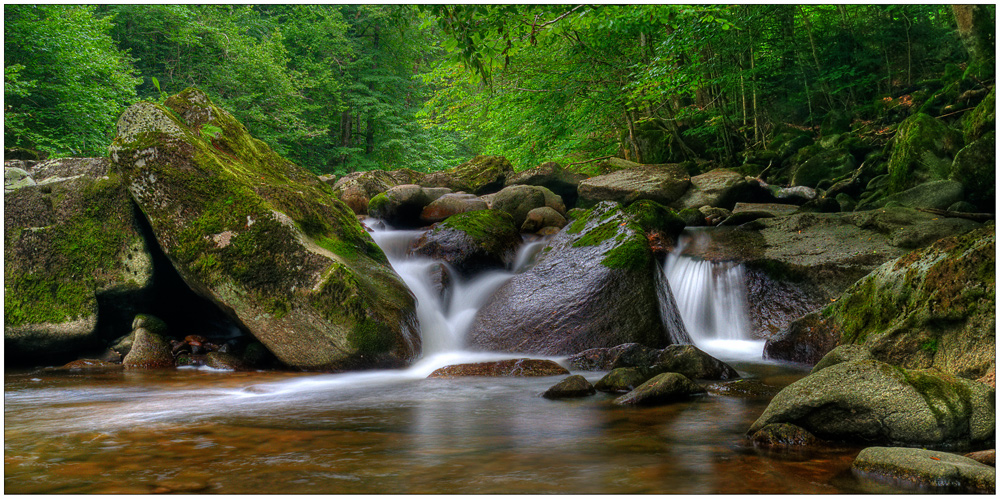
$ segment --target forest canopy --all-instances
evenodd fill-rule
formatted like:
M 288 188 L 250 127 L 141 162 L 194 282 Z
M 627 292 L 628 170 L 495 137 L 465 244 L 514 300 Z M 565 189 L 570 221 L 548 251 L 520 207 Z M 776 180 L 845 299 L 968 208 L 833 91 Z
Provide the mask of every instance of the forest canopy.
M 58 156 L 105 155 L 119 113 L 136 100 L 160 100 L 189 86 L 200 88 L 281 154 L 319 174 L 406 167 L 422 171 L 450 168 L 477 154 L 506 155 L 519 171 L 546 161 L 578 161 L 611 154 L 644 163 L 704 160 L 738 165 L 785 127 L 811 129 L 843 116 L 870 125 L 873 131 L 911 111 L 952 112 L 933 107 L 934 96 L 948 80 L 992 81 L 995 6 L 900 5 L 9 5 L 5 6 L 4 147 L 18 146 Z M 656 136 L 661 146 L 650 147 L 648 136 Z

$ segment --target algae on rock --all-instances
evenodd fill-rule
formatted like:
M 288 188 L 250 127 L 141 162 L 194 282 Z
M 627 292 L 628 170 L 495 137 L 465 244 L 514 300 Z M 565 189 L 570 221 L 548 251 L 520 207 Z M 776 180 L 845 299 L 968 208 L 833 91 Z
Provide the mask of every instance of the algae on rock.
M 336 197 L 329 186 L 312 174 L 277 155 L 263 142 L 254 138 L 228 113 L 213 105 L 201 90 L 189 89 L 167 99 L 163 106 L 143 101 L 127 109 L 118 122 L 118 133 L 110 149 L 112 160 L 123 176 L 134 199 L 144 213 L 163 251 L 188 286 L 214 303 L 255 336 L 285 364 L 306 369 L 344 369 L 405 365 L 420 351 L 413 296 L 388 264 L 386 257 L 360 225 L 351 209 Z

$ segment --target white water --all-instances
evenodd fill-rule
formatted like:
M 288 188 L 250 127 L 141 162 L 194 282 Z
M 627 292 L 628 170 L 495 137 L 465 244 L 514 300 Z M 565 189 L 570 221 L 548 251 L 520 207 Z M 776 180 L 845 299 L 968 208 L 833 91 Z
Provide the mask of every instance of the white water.
M 687 247 L 705 242 L 706 234 L 695 231 L 681 236 L 675 249 L 666 259 L 664 269 L 686 328 L 693 342 L 700 348 L 712 354 L 728 358 L 751 359 L 761 359 L 765 340 L 752 340 L 750 333 L 751 329 L 747 313 L 745 277 L 743 265 L 733 262 L 716 262 L 704 260 L 682 254 Z

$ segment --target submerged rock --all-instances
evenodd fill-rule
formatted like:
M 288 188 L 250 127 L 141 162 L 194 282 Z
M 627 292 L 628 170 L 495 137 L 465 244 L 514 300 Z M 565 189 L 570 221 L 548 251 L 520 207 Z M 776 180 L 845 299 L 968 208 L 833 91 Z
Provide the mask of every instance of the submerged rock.
M 756 432 L 750 438 L 755 447 L 763 447 L 775 449 L 786 449 L 814 445 L 817 440 L 812 434 L 800 427 L 786 423 L 768 424 Z
M 658 372 L 673 372 L 682 374 L 688 378 L 712 380 L 728 380 L 738 378 L 739 374 L 729 365 L 707 354 L 693 345 L 671 345 L 664 348 L 659 354 L 652 368 Z
M 640 385 L 630 392 L 614 400 L 614 405 L 655 405 L 668 403 L 686 399 L 693 395 L 705 393 L 705 389 L 681 374 L 675 373 L 664 373 L 656 376 Z
M 500 287 L 489 302 L 480 309 L 468 334 L 468 343 L 474 348 L 491 351 L 539 353 L 549 355 L 569 355 L 591 348 L 606 347 L 633 342 L 657 348 L 676 342 L 690 342 L 658 262 L 653 257 L 643 229 L 615 203 L 604 203 L 582 214 L 550 241 L 531 270 L 517 275 Z
M 589 396 L 596 393 L 595 388 L 582 375 L 573 375 L 561 381 L 544 392 L 542 396 L 549 399 L 576 398 Z
M 465 376 L 510 377 L 527 377 L 560 375 L 569 374 L 569 371 L 554 361 L 538 359 L 523 358 L 489 362 L 453 365 L 440 368 L 431 373 L 428 378 L 437 378 Z
M 264 143 L 252 137 L 230 114 L 213 105 L 202 91 L 190 89 L 167 99 L 164 106 L 143 101 L 132 106 L 119 118 L 117 135 L 109 151 L 169 261 L 190 288 L 228 314 L 230 318 L 261 341 L 286 365 L 305 369 L 340 369 L 403 366 L 418 355 L 420 347 L 413 297 L 354 214 L 318 177 L 278 156 Z
M 485 270 L 501 269 L 511 263 L 521 242 L 520 234 L 511 217 L 505 212 L 493 210 L 481 210 L 457 214 L 434 226 L 418 238 L 412 249 L 412 254 L 425 256 L 446 262 L 462 273 L 468 275 Z
M 898 485 L 908 485 L 922 491 L 957 493 L 995 493 L 995 468 L 965 457 L 945 452 L 931 450 L 893 447 L 870 447 L 861 451 L 852 464 L 852 472 L 860 479 L 882 481 Z
M 881 444 L 921 446 L 941 448 L 975 445 L 991 441 L 995 434 L 994 390 L 983 384 L 931 370 L 908 370 L 874 360 L 863 360 L 837 364 L 798 380 L 779 392 L 749 430 L 751 435 L 772 423 L 792 423 L 824 439 Z

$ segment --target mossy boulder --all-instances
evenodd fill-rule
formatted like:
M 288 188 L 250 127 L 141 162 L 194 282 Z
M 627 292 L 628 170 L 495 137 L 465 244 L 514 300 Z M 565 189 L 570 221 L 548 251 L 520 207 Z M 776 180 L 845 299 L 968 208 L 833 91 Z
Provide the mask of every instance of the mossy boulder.
M 802 428 L 792 424 L 786 423 L 773 423 L 765 426 L 749 437 L 755 447 L 761 448 L 778 449 L 791 449 L 814 445 L 817 441 L 814 435 Z
M 398 227 L 419 227 L 425 224 L 421 217 L 424 209 L 434 201 L 451 192 L 448 188 L 433 187 L 429 188 L 414 184 L 401 184 L 393 187 L 382 193 L 376 195 L 369 200 L 368 213 L 371 217 L 380 219 L 389 224 Z
M 655 372 L 670 372 L 679 373 L 691 379 L 720 380 L 729 380 L 739 378 L 739 374 L 734 368 L 699 349 L 693 345 L 669 345 L 660 352 L 652 368 Z
M 615 399 L 613 403 L 617 405 L 627 406 L 644 405 L 657 405 L 686 400 L 694 395 L 706 393 L 705 389 L 682 374 L 669 372 L 654 376 L 630 392 Z
M 507 212 L 513 219 L 515 225 L 519 227 L 523 224 L 531 210 L 542 207 L 549 207 L 562 214 L 566 214 L 566 208 L 561 198 L 545 187 L 526 185 L 513 185 L 504 188 L 495 194 L 492 199 L 491 209 Z
M 823 356 L 821 360 L 815 364 L 810 373 L 811 374 L 818 372 L 823 369 L 845 362 L 873 359 L 873 357 L 868 348 L 862 345 L 857 345 L 849 344 L 847 345 L 839 345 Z
M 575 220 L 558 233 L 542 251 L 533 268 L 514 277 L 498 289 L 489 303 L 479 310 L 468 336 L 471 347 L 485 350 L 569 355 L 591 348 L 610 347 L 626 343 L 640 343 L 657 349 L 673 343 L 690 343 L 659 263 L 654 259 L 644 229 L 616 203 L 605 202 L 588 211 L 577 212 Z
M 5 269 L 4 328 L 7 359 L 17 362 L 32 362 L 43 359 L 75 358 L 79 350 L 99 346 L 99 340 L 128 330 L 134 308 L 142 306 L 152 284 L 153 264 L 141 227 L 140 215 L 131 202 L 121 176 L 109 170 L 109 161 L 97 158 L 68 158 L 54 161 L 66 176 L 54 177 L 42 172 L 40 176 L 46 183 L 19 189 L 4 195 Z
M 970 143 L 979 139 L 985 135 L 988 131 L 995 130 L 995 87 L 990 90 L 986 98 L 982 101 L 970 112 L 963 116 L 962 122 L 963 134 L 966 143 Z
M 691 186 L 678 200 L 673 203 L 672 207 L 681 210 L 688 208 L 699 208 L 703 206 L 721 207 L 731 210 L 737 201 L 741 201 L 743 197 L 749 196 L 753 186 L 747 182 L 743 175 L 732 170 L 718 168 L 702 174 L 690 177 Z
M 421 236 L 414 244 L 411 250 L 412 254 L 425 256 L 446 262 L 462 274 L 469 275 L 486 270 L 502 269 L 512 262 L 521 241 L 520 234 L 511 217 L 505 212 L 494 210 L 481 210 L 457 214 L 435 225 Z
M 994 390 L 984 384 L 959 378 L 934 370 L 908 370 L 875 360 L 861 360 L 834 365 L 796 381 L 779 392 L 747 432 L 750 436 L 771 423 L 789 423 L 801 427 L 820 438 L 834 440 L 878 444 L 921 446 L 932 448 L 962 448 L 992 442 L 995 434 Z
M 948 179 L 954 155 L 963 147 L 963 139 L 960 133 L 926 114 L 918 113 L 903 121 L 899 126 L 894 140 L 888 167 L 889 180 L 887 194 L 898 193 L 930 180 Z
M 983 212 L 994 212 L 996 201 L 996 155 L 995 132 L 990 130 L 981 137 L 959 151 L 955 157 L 951 168 L 950 179 L 960 182 L 965 188 L 966 195 L 963 200 L 972 204 L 979 210 Z
M 170 368 L 174 367 L 174 361 L 169 344 L 162 336 L 139 327 L 132 334 L 133 342 L 129 351 L 122 360 L 122 364 L 125 369 L 145 369 Z
M 489 362 L 453 365 L 440 368 L 431 373 L 427 378 L 442 378 L 472 376 L 497 377 L 532 377 L 562 375 L 569 374 L 569 371 L 552 360 L 522 358 Z
M 507 178 L 513 175 L 514 170 L 509 160 L 502 156 L 480 155 L 450 170 L 430 173 L 423 176 L 418 183 L 426 187 L 445 187 L 457 192 L 462 191 L 482 195 L 499 191 L 505 185 Z
M 682 232 L 686 225 L 684 219 L 675 211 L 657 202 L 649 200 L 639 200 L 625 207 L 624 211 L 631 216 L 638 226 L 648 233 L 659 233 L 674 239 Z
M 487 203 L 479 197 L 472 194 L 464 193 L 447 193 L 432 201 L 426 206 L 422 210 L 420 214 L 420 221 L 429 224 L 440 222 L 456 214 L 474 211 L 484 210 L 488 209 Z
M 586 179 L 580 182 L 578 189 L 579 195 L 578 205 L 590 207 L 601 201 L 612 201 L 621 203 L 626 205 L 641 199 L 646 199 L 669 205 L 681 198 L 688 189 L 691 183 L 689 174 L 679 164 L 665 164 L 661 165 L 644 165 Z
M 544 187 L 561 197 L 567 208 L 571 208 L 576 206 L 578 194 L 577 187 L 582 180 L 586 179 L 587 175 L 570 171 L 562 167 L 558 162 L 547 162 L 533 168 L 515 173 L 507 178 L 506 186 L 517 185 L 530 185 Z
M 799 165 L 792 171 L 791 186 L 798 186 L 817 187 L 822 181 L 831 181 L 845 176 L 853 172 L 857 165 L 853 155 L 844 148 L 825 150 L 811 157 Z
M 369 200 L 376 195 L 386 191 L 398 184 L 388 172 L 381 170 L 368 171 L 351 173 L 339 179 L 332 186 L 333 192 L 357 214 L 364 215 L 368 214 Z
M 574 375 L 568 377 L 551 387 L 542 394 L 543 398 L 552 399 L 578 398 L 589 396 L 596 393 L 595 387 L 581 375 Z
M 562 228 L 568 223 L 565 217 L 556 210 L 547 206 L 535 208 L 528 212 L 523 223 L 520 228 L 521 232 L 536 232 L 547 227 L 554 228 L 557 230 Z
M 619 393 L 626 393 L 631 391 L 655 375 L 646 368 L 636 367 L 619 367 L 613 369 L 599 380 L 595 385 L 595 389 L 602 392 Z
M 897 488 L 901 486 L 915 493 L 922 492 L 955 493 L 995 493 L 995 467 L 986 465 L 965 457 L 941 451 L 900 447 L 870 447 L 862 450 L 852 464 L 851 469 L 852 473 L 861 480 L 885 483 Z
M 217 306 L 245 330 L 254 335 L 286 365 L 305 369 L 330 370 L 405 365 L 419 354 L 420 344 L 413 297 L 349 207 L 336 197 L 330 187 L 314 175 L 277 155 L 264 143 L 252 137 L 240 123 L 194 88 L 168 98 L 163 106 L 143 101 L 128 108 L 119 120 L 117 134 L 110 149 L 111 158 L 173 267 L 191 289 Z

